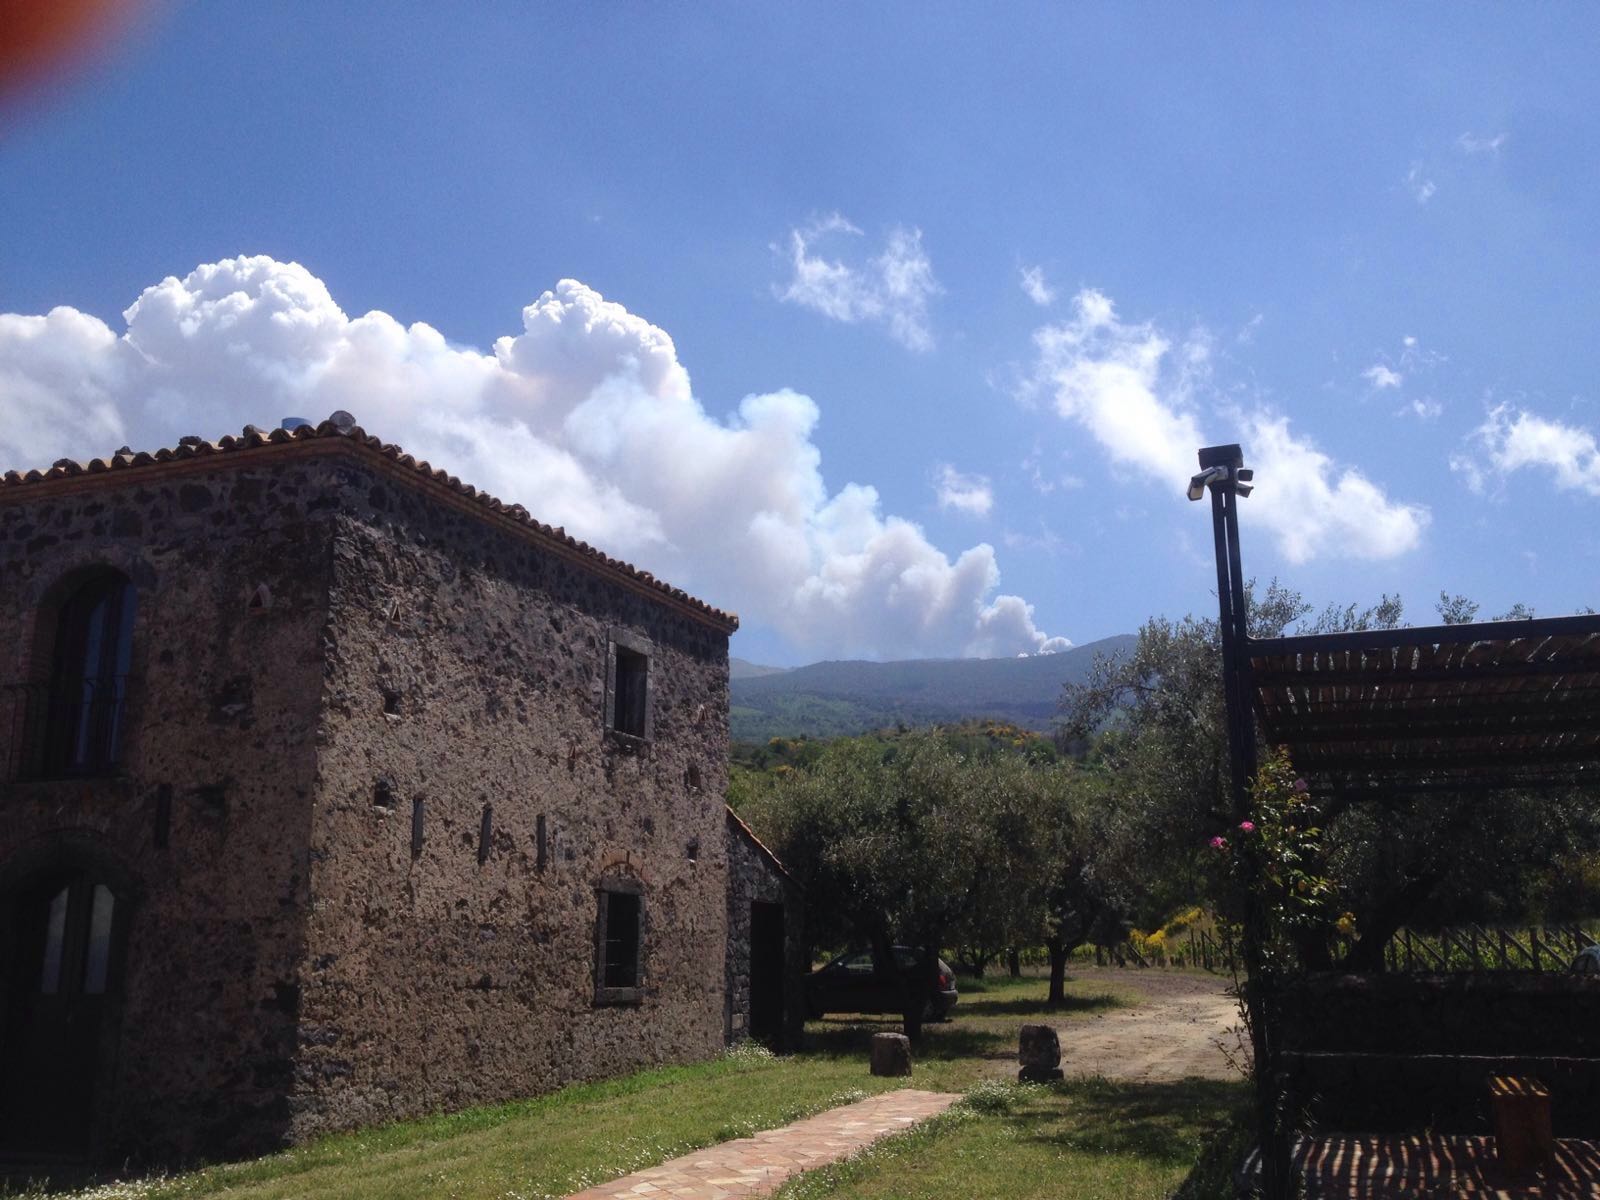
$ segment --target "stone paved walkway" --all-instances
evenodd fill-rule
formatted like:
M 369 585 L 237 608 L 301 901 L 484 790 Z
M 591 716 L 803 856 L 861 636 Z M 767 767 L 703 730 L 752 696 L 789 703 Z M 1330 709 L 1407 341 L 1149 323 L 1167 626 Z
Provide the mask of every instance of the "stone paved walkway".
M 947 1109 L 959 1096 L 904 1088 L 878 1095 L 754 1136 L 719 1144 L 577 1193 L 567 1200 L 714 1200 L 767 1195 L 794 1174 L 842 1159 L 884 1136 L 904 1130 Z

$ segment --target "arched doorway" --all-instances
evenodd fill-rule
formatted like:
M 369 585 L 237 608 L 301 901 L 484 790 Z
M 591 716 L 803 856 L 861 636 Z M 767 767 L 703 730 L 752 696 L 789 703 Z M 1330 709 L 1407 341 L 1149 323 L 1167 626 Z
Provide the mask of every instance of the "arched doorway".
M 4 965 L 4 1016 L 0 1026 L 0 1150 L 11 1155 L 78 1156 L 93 1148 L 96 1094 L 110 1067 L 120 1006 L 129 904 L 125 893 L 92 869 L 56 868 L 34 876 L 8 896 Z

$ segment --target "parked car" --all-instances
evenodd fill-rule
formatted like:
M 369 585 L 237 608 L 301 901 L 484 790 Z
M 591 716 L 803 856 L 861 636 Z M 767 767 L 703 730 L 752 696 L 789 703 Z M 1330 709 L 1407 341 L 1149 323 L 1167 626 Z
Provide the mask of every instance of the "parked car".
M 1579 952 L 1573 961 L 1570 967 L 1571 972 L 1580 974 L 1600 976 L 1600 945 L 1590 945 Z
M 816 1019 L 830 1012 L 865 1013 L 899 1013 L 904 1011 L 899 981 L 889 970 L 879 970 L 869 949 L 842 954 L 806 977 L 805 988 L 808 1018 Z M 930 981 L 922 1015 L 924 1021 L 945 1021 L 958 1000 L 953 970 L 940 958 L 935 979 Z M 893 950 L 900 972 L 911 973 L 918 969 L 919 950 L 911 947 L 895 946 Z

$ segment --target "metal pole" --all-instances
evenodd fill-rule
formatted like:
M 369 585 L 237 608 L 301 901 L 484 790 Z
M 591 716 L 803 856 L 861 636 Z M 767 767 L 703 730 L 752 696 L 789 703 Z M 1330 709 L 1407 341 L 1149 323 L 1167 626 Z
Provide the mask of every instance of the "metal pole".
M 1253 780 L 1257 769 L 1256 739 L 1254 735 L 1251 672 L 1248 651 L 1248 603 L 1243 579 L 1238 522 L 1238 492 L 1230 490 L 1225 509 L 1230 589 L 1234 627 L 1233 642 L 1233 679 L 1239 716 L 1239 752 L 1245 780 Z
M 1200 474 L 1190 481 L 1189 498 L 1198 500 L 1200 487 L 1211 492 L 1218 593 L 1222 680 L 1226 713 L 1233 820 L 1241 820 L 1249 815 L 1249 792 L 1257 767 L 1248 649 L 1248 604 L 1244 586 L 1237 514 L 1238 499 L 1251 490 L 1252 473 L 1244 469 L 1241 447 L 1229 444 L 1199 450 Z M 1262 1192 L 1266 1200 L 1277 1200 L 1290 1196 L 1292 1168 L 1288 1132 L 1283 1126 L 1282 1102 L 1274 1052 L 1275 1040 L 1263 978 L 1265 922 L 1258 898 L 1258 881 L 1246 879 L 1241 950 L 1246 974 L 1243 988 L 1252 1041 Z
M 1247 779 L 1239 744 L 1239 728 L 1250 716 L 1239 709 L 1240 692 L 1237 685 L 1235 643 L 1237 633 L 1230 565 L 1231 559 L 1224 488 L 1212 487 L 1211 495 L 1217 577 L 1222 679 L 1225 707 L 1230 768 L 1231 815 L 1234 821 L 1243 819 L 1247 809 Z

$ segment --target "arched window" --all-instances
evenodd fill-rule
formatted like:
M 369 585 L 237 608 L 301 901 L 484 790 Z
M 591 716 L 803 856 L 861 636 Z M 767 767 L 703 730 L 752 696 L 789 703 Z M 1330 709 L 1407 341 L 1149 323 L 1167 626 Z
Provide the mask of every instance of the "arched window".
M 46 776 L 99 774 L 118 764 L 131 658 L 131 638 L 137 599 L 131 582 L 117 571 L 98 571 L 71 590 L 57 609 L 51 675 L 48 687 L 42 766 Z

